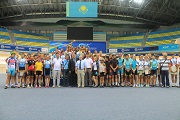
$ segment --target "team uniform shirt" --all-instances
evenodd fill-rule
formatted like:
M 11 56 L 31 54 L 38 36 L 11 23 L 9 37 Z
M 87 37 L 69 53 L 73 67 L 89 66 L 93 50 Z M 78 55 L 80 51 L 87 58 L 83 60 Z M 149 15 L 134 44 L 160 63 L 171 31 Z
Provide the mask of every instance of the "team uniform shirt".
M 25 58 L 21 58 L 19 61 L 19 70 L 25 70 L 26 64 L 27 64 L 27 60 Z
M 45 60 L 44 63 L 44 68 L 46 69 L 50 69 L 51 67 L 51 61 L 49 60 Z
M 133 59 L 134 58 L 129 58 L 129 59 L 132 64 Z
M 8 58 L 7 61 L 8 64 L 7 65 L 8 70 L 10 69 L 13 70 L 11 69 L 16 70 L 17 70 L 17 66 L 18 60 L 14 58 Z
M 142 60 L 138 60 L 137 62 L 138 70 L 142 70 L 140 71 L 144 70 L 144 61 Z
M 132 70 L 135 70 L 137 65 L 137 61 L 135 60 L 133 60 L 132 63 Z
M 106 73 L 109 74 L 110 72 L 110 62 L 109 61 L 105 61 L 106 69 Z
M 89 59 L 85 58 L 84 60 L 85 64 L 85 66 L 87 69 L 92 67 L 91 64 L 92 66 L 93 62 L 91 58 L 87 58 Z
M 68 69 L 68 66 L 69 60 L 64 59 L 62 62 L 62 64 L 64 69 Z
M 130 70 L 132 68 L 130 68 L 132 63 L 130 59 L 126 60 L 125 59 L 124 65 L 126 70 Z
M 62 60 L 61 58 L 56 59 L 58 58 L 54 58 L 53 61 L 54 67 L 53 65 L 55 71 L 56 70 L 61 70 Z
M 66 60 L 65 59 L 65 57 L 64 53 L 61 57 L 62 61 Z
M 123 61 L 125 61 L 121 58 L 119 58 L 118 61 L 118 66 L 121 67 L 123 66 Z
M 162 59 L 160 59 L 160 64 L 162 68 L 161 70 L 164 71 L 168 71 L 169 69 L 170 60 L 168 59 L 165 60 L 164 58 Z
M 28 60 L 28 70 L 30 71 L 34 71 L 35 69 L 34 64 L 35 66 L 35 61 L 33 60 Z
M 158 62 L 155 58 L 154 60 L 151 60 L 151 69 L 153 70 L 157 70 L 158 66 Z
M 42 71 L 43 69 L 43 63 L 38 61 L 35 63 L 35 71 Z

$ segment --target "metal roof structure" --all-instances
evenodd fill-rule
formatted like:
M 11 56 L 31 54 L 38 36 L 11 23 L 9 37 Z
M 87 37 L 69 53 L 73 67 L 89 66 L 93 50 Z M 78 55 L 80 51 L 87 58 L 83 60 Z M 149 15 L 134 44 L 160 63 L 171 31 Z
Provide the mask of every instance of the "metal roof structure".
M 81 1 L 94 2 L 98 2 L 98 18 L 103 19 L 108 19 L 123 20 L 128 21 L 139 22 L 147 24 L 150 24 L 158 26 L 163 25 L 172 25 L 180 22 L 180 0 L 87 0 L 79 0 Z M 28 19 L 35 18 L 59 18 L 66 17 L 66 0 L 0 0 L 0 22 L 9 21 Z M 72 0 L 70 1 L 74 1 L 76 0 Z

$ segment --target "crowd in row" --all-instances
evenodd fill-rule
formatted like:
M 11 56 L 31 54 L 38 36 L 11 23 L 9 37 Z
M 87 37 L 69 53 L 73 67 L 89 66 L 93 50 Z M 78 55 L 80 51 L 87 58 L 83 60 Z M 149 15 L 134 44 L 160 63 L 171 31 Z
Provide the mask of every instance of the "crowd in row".
M 175 58 L 173 54 L 171 58 L 167 58 L 167 53 L 163 53 L 163 57 L 159 60 L 159 56 L 150 54 L 136 56 L 132 54 L 123 54 L 121 53 L 117 54 L 113 54 L 103 55 L 101 51 L 99 53 L 95 50 L 93 54 L 86 47 L 81 47 L 75 50 L 70 49 L 70 47 L 67 47 L 66 51 L 56 49 L 51 55 L 47 54 L 43 54 L 39 52 L 35 54 L 26 54 L 22 53 L 18 57 L 15 52 L 12 52 L 10 57 L 6 59 L 7 65 L 7 76 L 5 88 L 6 89 L 10 87 L 14 88 L 16 87 L 21 88 L 19 87 L 26 88 L 24 87 L 33 88 L 31 87 L 40 88 L 42 86 L 47 87 L 52 86 L 53 88 L 62 86 L 81 87 L 117 87 L 121 86 L 140 87 L 153 87 L 157 86 L 170 88 L 169 75 L 170 74 L 172 81 L 172 85 L 174 88 L 177 84 L 177 76 L 179 70 L 180 60 L 180 53 L 179 58 Z M 156 84 L 157 82 L 158 79 L 158 85 Z

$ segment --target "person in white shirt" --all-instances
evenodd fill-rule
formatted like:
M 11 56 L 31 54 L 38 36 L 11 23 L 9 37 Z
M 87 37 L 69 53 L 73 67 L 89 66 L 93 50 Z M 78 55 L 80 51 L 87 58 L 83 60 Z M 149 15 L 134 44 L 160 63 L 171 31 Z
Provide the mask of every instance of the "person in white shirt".
M 87 52 L 86 56 L 85 60 L 84 58 L 86 70 L 85 77 L 85 86 L 92 86 L 92 81 L 91 77 L 92 71 L 92 66 L 93 62 L 91 58 L 90 58 L 88 53 Z
M 143 87 L 143 82 L 144 84 L 143 80 L 144 70 L 144 63 L 143 56 L 142 54 L 139 58 L 138 62 L 137 63 L 138 76 L 139 74 L 138 78 L 139 76 L 138 80 L 138 84 L 137 87 Z
M 52 64 L 53 68 L 53 88 L 55 88 L 56 79 L 57 77 L 57 87 L 60 87 L 60 77 L 62 64 L 62 60 L 59 55 L 59 53 L 56 53 L 56 58 L 53 59 L 53 66 Z
M 180 89 L 180 52 L 178 55 L 179 57 L 177 59 L 177 63 L 179 71 L 179 86 L 178 86 Z
M 85 62 L 86 61 L 82 60 L 82 55 L 80 55 L 78 62 L 77 60 L 75 67 L 76 65 L 76 72 L 78 80 L 77 85 L 78 83 L 78 88 L 80 88 L 80 87 L 84 88 L 85 85 L 84 82 L 85 73 L 86 69 Z
M 172 86 L 172 87 L 176 87 L 177 79 L 177 70 L 178 70 L 177 66 L 178 68 L 177 64 L 177 60 L 174 55 L 175 54 L 172 54 L 172 58 L 170 60 L 171 64 L 171 68 L 170 71 L 171 69 L 170 73 L 171 72 Z

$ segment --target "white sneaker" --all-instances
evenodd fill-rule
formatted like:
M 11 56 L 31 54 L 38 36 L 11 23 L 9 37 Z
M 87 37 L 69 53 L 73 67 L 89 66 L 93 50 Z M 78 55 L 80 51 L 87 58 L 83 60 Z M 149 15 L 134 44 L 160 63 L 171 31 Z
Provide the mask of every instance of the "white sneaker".
M 57 87 L 60 88 L 59 84 Z
M 51 86 L 54 88 L 55 88 L 55 85 Z
M 139 85 L 142 87 L 143 87 L 143 84 Z
M 30 88 L 31 88 L 29 84 L 27 87 Z
M 134 87 L 136 87 L 135 83 L 133 86 Z

